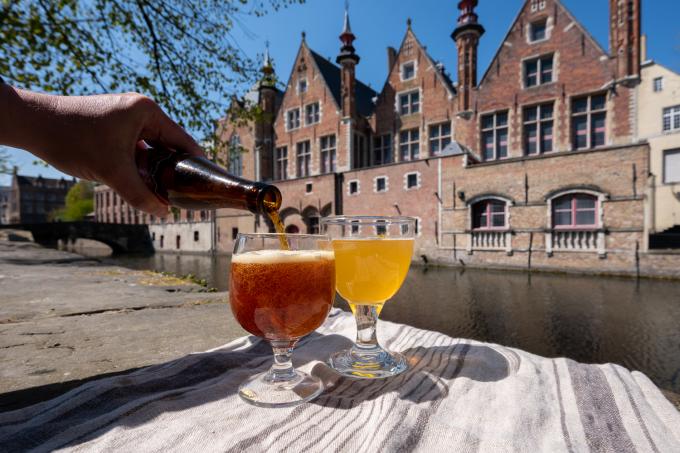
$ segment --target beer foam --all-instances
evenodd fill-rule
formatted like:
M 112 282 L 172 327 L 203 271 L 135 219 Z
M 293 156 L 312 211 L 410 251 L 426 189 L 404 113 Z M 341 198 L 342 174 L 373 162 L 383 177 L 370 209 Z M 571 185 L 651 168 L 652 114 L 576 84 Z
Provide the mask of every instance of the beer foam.
M 259 250 L 237 254 L 232 256 L 232 263 L 249 264 L 270 264 L 296 262 L 309 262 L 321 260 L 334 260 L 334 254 L 332 251 L 318 250 Z

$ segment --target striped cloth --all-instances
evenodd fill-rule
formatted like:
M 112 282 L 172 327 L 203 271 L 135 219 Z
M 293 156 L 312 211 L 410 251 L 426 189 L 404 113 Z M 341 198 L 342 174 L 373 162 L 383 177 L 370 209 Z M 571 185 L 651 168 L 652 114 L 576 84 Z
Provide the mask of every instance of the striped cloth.
M 349 345 L 355 331 L 352 316 L 335 309 L 323 327 L 300 342 L 293 359 L 297 367 L 320 376 L 331 388 L 311 403 L 284 409 L 261 409 L 243 403 L 235 393 L 240 382 L 250 375 L 266 370 L 271 362 L 269 346 L 253 337 L 244 337 L 216 350 L 194 354 L 162 365 L 149 367 L 127 375 L 92 381 L 57 398 L 24 409 L 0 414 L 0 451 L 48 451 L 60 449 L 79 451 L 176 451 L 199 452 L 287 451 L 296 452 L 452 451 L 469 452 L 680 452 L 680 415 L 645 375 L 614 365 L 584 365 L 564 358 L 548 359 L 506 347 L 450 337 L 437 333 L 381 321 L 380 338 L 386 345 L 407 355 L 410 371 L 392 379 L 371 381 L 346 379 L 338 376 L 322 362 L 330 352 Z

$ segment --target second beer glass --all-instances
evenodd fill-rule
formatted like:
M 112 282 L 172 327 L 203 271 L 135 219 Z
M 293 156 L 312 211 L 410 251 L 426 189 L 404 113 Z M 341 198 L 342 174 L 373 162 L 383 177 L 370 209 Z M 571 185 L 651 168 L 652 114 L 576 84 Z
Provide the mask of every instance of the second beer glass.
M 322 226 L 331 238 L 335 254 L 336 270 L 336 290 L 348 302 L 357 322 L 357 337 L 354 345 L 349 349 L 335 353 L 329 359 L 330 365 L 343 375 L 362 378 L 382 378 L 397 375 L 407 369 L 406 361 L 400 354 L 386 351 L 378 343 L 376 333 L 377 320 L 385 302 L 393 296 L 401 286 L 409 269 L 413 251 L 416 218 L 406 217 L 351 216 L 339 216 L 322 219 Z

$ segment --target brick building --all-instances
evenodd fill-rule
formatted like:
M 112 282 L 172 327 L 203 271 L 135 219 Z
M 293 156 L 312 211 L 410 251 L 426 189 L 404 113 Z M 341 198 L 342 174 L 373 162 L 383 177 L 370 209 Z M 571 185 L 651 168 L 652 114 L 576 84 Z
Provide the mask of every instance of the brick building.
M 71 180 L 50 178 L 23 176 L 18 174 L 15 166 L 12 178 L 12 182 L 9 193 L 9 200 L 5 212 L 5 219 L 7 224 L 18 224 L 41 223 L 50 221 L 50 214 L 59 209 L 63 208 L 65 204 L 65 199 L 69 189 L 76 183 L 75 179 Z
M 478 77 L 477 46 L 485 31 L 475 12 L 476 0 L 459 0 L 460 15 L 451 35 L 459 54 L 456 83 L 419 41 L 410 20 L 398 48 L 387 47 L 388 72 L 384 86 L 377 93 L 356 78 L 360 60 L 347 12 L 340 37 L 341 45 L 335 64 L 314 51 L 303 35 L 292 70 L 282 91 L 277 88 L 269 55 L 265 56 L 262 79 L 242 102 L 257 103 L 266 114 L 260 121 L 237 125 L 225 118 L 219 130 L 225 142 L 239 145 L 242 152 L 229 154 L 230 170 L 252 179 L 272 181 L 283 191 L 282 218 L 288 232 L 316 232 L 321 217 L 332 214 L 410 215 L 418 218 L 417 257 L 422 260 L 481 266 L 533 267 L 621 272 L 678 272 L 676 259 L 646 253 L 645 194 L 649 169 L 649 146 L 635 135 L 636 88 L 640 82 L 640 1 L 610 0 L 610 51 L 604 50 L 558 0 L 525 0 L 487 69 Z M 237 232 L 271 230 L 265 219 L 245 213 L 219 209 L 215 218 L 216 248 L 230 253 Z

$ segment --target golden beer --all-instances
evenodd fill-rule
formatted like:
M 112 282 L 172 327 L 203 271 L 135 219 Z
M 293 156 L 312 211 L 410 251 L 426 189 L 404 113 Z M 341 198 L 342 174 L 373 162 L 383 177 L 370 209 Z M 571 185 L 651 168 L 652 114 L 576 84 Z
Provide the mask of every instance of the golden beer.
M 336 263 L 336 288 L 340 295 L 349 302 L 353 311 L 356 305 L 381 305 L 397 292 L 404 280 L 409 268 L 413 251 L 414 238 L 384 238 L 348 239 L 344 238 L 332 240 Z

